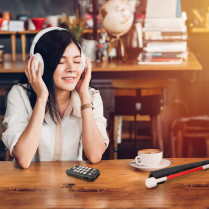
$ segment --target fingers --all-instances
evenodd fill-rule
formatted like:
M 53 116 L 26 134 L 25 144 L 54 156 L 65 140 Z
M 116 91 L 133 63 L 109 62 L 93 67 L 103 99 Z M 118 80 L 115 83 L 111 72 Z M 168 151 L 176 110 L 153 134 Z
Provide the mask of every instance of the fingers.
M 27 79 L 29 76 L 27 69 L 27 66 L 25 66 L 24 72 L 25 72 Z
M 86 78 L 87 77 L 90 81 L 91 77 L 92 65 L 90 59 L 85 55 L 86 60 L 86 64 L 87 66 L 84 71 L 85 77 Z
M 29 82 L 31 82 L 38 77 L 41 77 L 41 65 L 39 62 L 38 67 L 38 71 L 36 74 L 35 67 L 35 57 L 33 56 L 31 57 L 30 58 L 26 64 L 25 69 L 25 73 L 27 77 Z
M 82 80 L 79 80 L 76 86 L 76 90 L 78 90 L 80 87 L 82 83 Z
M 31 78 L 36 78 L 35 65 L 35 57 L 33 57 L 32 60 L 30 68 L 30 75 L 33 77 Z
M 90 69 L 91 71 L 92 67 L 91 62 L 89 58 L 85 55 L 87 67 L 87 69 Z
M 38 64 L 38 69 L 37 76 L 40 77 L 42 76 L 42 67 L 40 61 Z
M 30 57 L 25 66 L 25 73 L 28 79 L 29 77 L 29 72 L 28 72 L 30 68 L 30 64 L 32 60 L 32 57 Z

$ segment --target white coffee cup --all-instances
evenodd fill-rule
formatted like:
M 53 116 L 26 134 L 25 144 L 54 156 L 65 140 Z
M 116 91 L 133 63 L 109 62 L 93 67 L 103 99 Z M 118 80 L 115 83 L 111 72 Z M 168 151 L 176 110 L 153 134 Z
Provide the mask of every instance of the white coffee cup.
M 162 150 L 158 149 L 143 149 L 138 151 L 138 156 L 135 157 L 135 160 L 136 164 L 140 165 L 144 165 L 145 167 L 156 168 L 158 167 L 162 159 L 163 155 L 163 154 Z

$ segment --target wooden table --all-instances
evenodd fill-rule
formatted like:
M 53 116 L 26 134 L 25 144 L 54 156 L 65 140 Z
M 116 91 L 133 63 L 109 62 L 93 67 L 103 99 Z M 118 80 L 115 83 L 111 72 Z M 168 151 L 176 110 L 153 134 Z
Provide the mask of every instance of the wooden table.
M 93 72 L 94 77 L 102 79 L 102 78 L 121 79 L 126 78 L 124 79 L 130 78 L 134 79 L 145 78 L 170 78 L 178 76 L 182 77 L 183 76 L 195 76 L 196 73 L 201 71 L 202 67 L 198 60 L 194 54 L 194 53 L 190 52 L 188 56 L 188 59 L 181 64 L 171 65 L 139 65 L 136 60 L 128 60 L 124 62 L 119 61 L 110 63 L 105 62 L 101 63 L 93 63 Z
M 136 208 L 209 208 L 208 190 L 209 184 L 209 170 L 201 171 L 173 180 L 168 181 L 152 189 L 147 189 L 145 185 L 145 181 L 150 172 L 143 172 L 129 165 L 130 160 L 110 160 L 103 161 L 98 164 L 88 164 L 84 162 L 33 162 L 28 169 L 18 169 L 12 161 L 0 161 L 0 197 L 1 195 L 0 207 L 5 209 L 8 208 L 60 208 Z M 83 180 L 68 176 L 65 173 L 66 168 L 75 164 L 82 165 L 100 169 L 101 175 L 93 182 L 87 182 Z M 170 159 L 172 166 L 204 160 L 191 158 L 183 159 L 178 158 L 174 159 Z
M 135 79 L 139 78 L 143 78 L 143 76 L 150 77 L 158 77 L 169 76 L 178 75 L 182 76 L 183 74 L 187 75 L 191 73 L 200 72 L 202 69 L 202 67 L 198 60 L 194 54 L 194 53 L 190 52 L 188 56 L 188 60 L 184 61 L 182 64 L 172 65 L 139 65 L 136 60 L 128 60 L 124 62 L 120 61 L 114 62 L 108 62 L 98 63 L 94 62 L 92 63 L 93 69 L 92 68 L 93 74 L 93 78 L 103 79 L 108 78 L 115 79 L 128 78 L 130 77 Z M 25 62 L 23 62 L 20 55 L 17 58 L 16 62 L 12 63 L 11 60 L 11 56 L 8 54 L 6 54 L 4 63 L 0 65 L 0 73 L 24 73 L 24 68 Z

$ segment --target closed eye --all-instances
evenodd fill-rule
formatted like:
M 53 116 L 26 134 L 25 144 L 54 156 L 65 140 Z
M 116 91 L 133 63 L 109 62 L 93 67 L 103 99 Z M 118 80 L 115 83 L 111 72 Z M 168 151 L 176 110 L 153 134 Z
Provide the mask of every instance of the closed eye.
M 65 59 L 63 58 L 61 58 L 59 62 L 59 64 L 64 64 L 65 63 Z

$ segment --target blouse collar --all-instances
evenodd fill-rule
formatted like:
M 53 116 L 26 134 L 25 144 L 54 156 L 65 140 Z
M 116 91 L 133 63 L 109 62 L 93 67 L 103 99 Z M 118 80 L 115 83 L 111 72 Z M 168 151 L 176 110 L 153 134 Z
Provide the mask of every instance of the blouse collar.
M 77 91 L 75 90 L 74 89 L 71 93 L 71 97 L 68 107 L 66 111 L 66 115 L 69 115 L 71 112 L 71 115 L 73 115 L 77 117 L 81 118 L 81 108 L 80 110 L 81 104 L 80 97 Z

